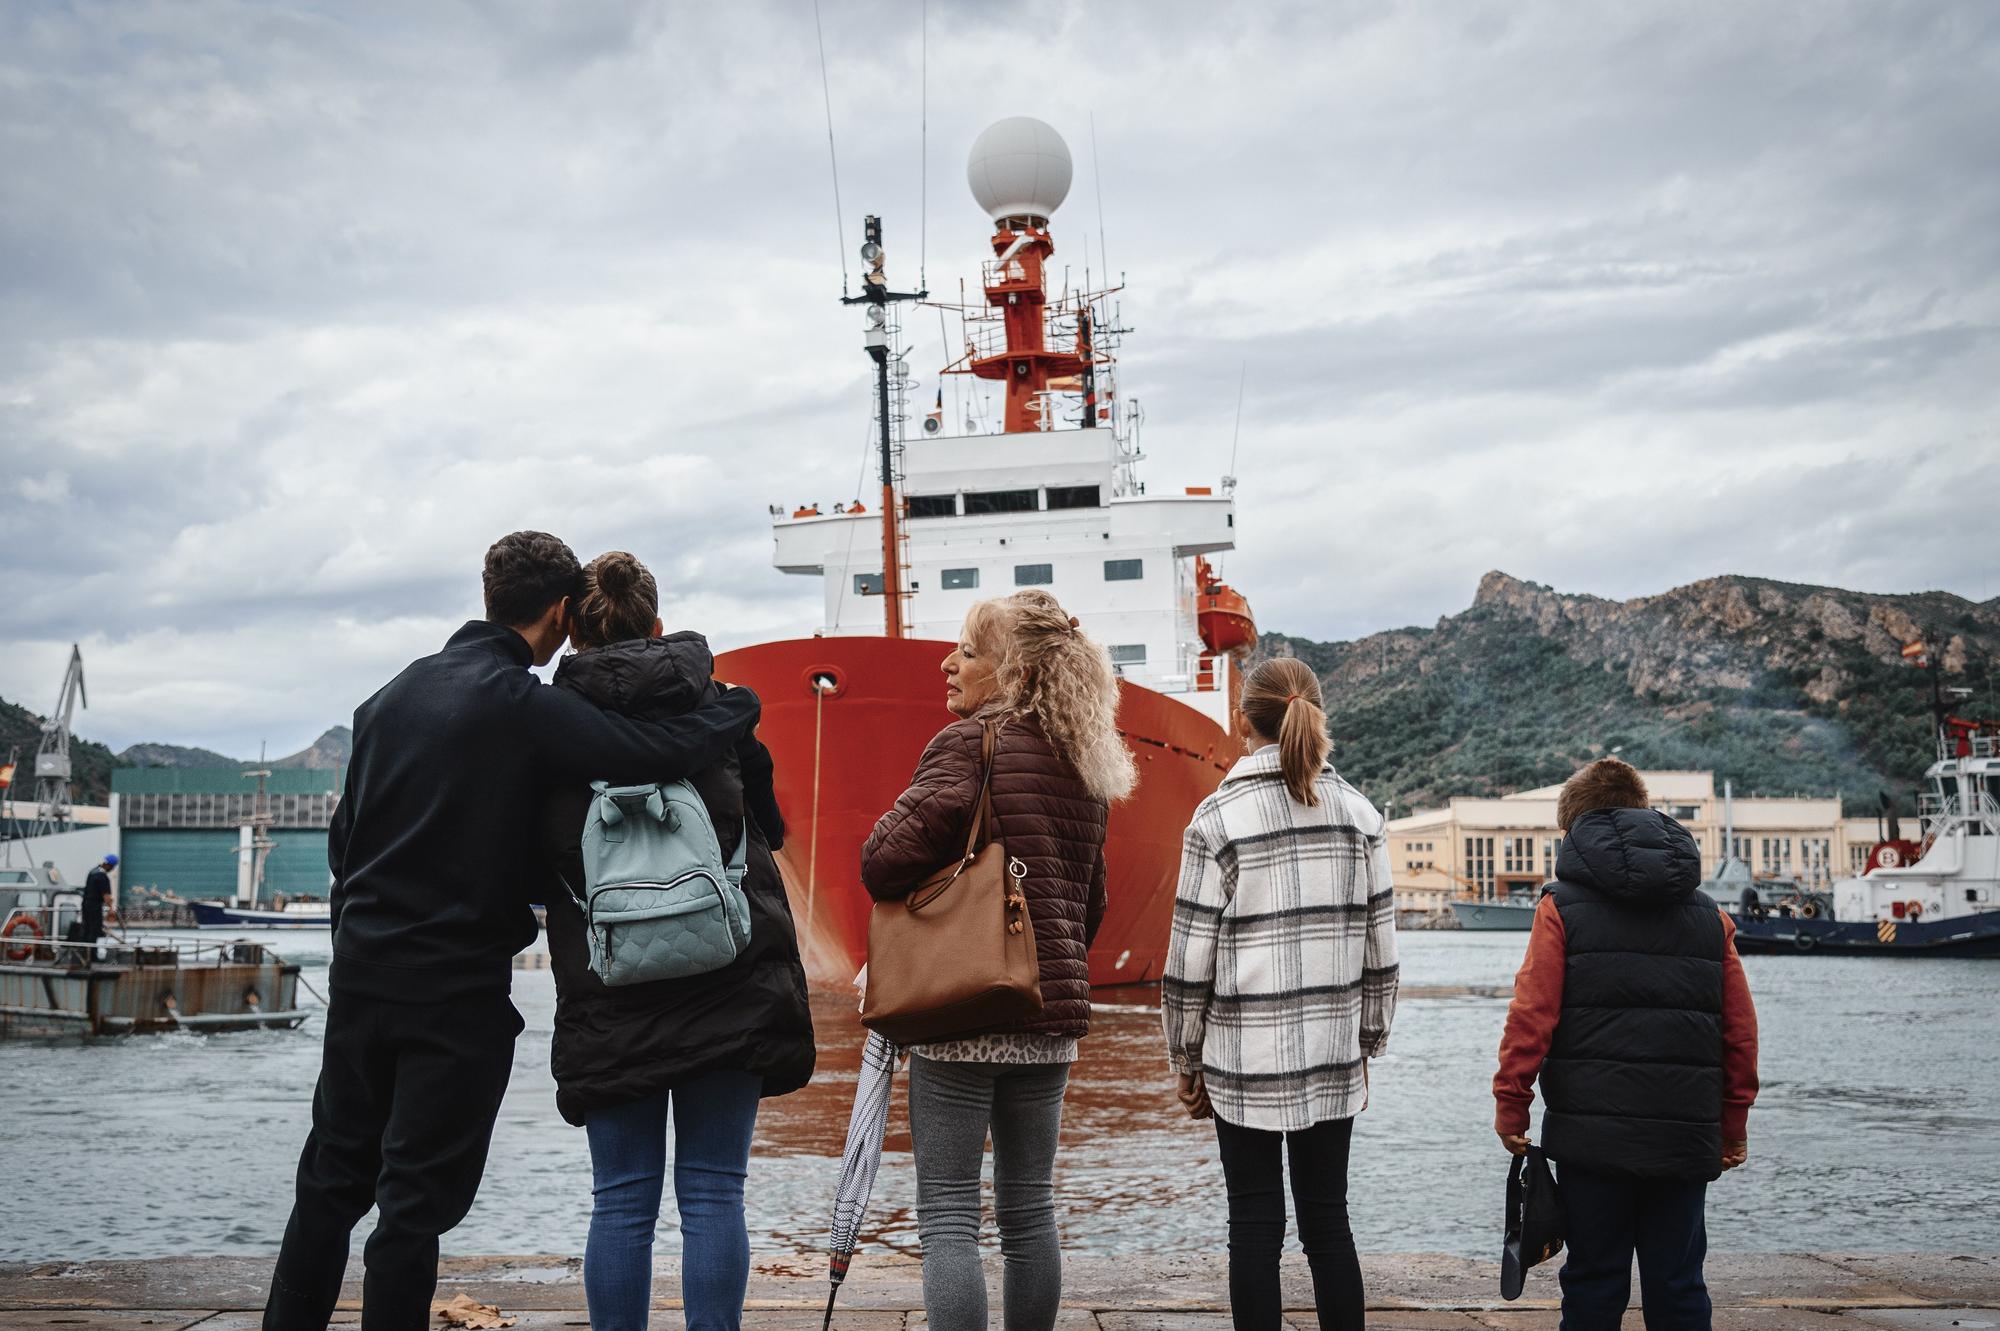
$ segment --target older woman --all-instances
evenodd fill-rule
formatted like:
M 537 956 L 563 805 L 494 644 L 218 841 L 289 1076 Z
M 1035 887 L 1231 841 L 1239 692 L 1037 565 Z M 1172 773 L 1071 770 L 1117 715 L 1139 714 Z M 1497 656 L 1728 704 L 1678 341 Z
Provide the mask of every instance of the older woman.
M 1137 780 L 1133 761 L 1115 727 L 1117 686 L 1108 655 L 1046 591 L 1030 590 L 973 606 L 955 649 L 943 662 L 947 706 L 958 718 L 927 746 L 909 788 L 880 820 L 863 849 L 862 882 L 877 899 L 894 899 L 962 852 L 979 799 L 983 733 L 995 729 L 990 801 L 996 834 L 1027 867 L 1026 894 L 1034 927 L 1043 1009 L 1031 1020 L 912 1050 L 909 1097 L 927 1314 L 933 1331 L 984 1331 L 988 1306 L 978 1252 L 981 1160 L 989 1128 L 993 1139 L 996 1212 L 1005 1262 L 1005 1323 L 1009 1331 L 1047 1331 L 1055 1324 L 1061 1291 L 1061 1260 L 1055 1221 L 1052 1174 L 1068 1070 L 1091 1018 L 1086 954 L 1105 909 L 1104 837 L 1109 804 L 1127 794 Z

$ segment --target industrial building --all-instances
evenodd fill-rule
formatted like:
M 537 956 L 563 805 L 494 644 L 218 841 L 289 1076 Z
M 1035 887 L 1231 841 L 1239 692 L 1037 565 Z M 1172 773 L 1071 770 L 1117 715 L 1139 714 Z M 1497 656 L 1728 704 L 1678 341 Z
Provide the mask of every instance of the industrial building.
M 1512 889 L 1533 889 L 1552 879 L 1561 838 L 1556 826 L 1557 784 L 1496 798 L 1452 797 L 1444 807 L 1389 820 L 1388 836 L 1397 906 L 1401 910 L 1440 911 L 1454 897 L 1502 898 Z M 1825 886 L 1835 878 L 1860 874 L 1879 835 L 1876 819 L 1844 817 L 1839 798 L 1736 796 L 1732 800 L 1734 856 L 1758 876 L 1792 877 L 1809 886 Z M 1725 798 L 1712 771 L 1648 771 L 1641 773 L 1655 806 L 1687 827 L 1700 848 L 1704 872 L 1713 875 L 1724 857 Z
M 236 767 L 194 768 L 121 768 L 112 773 L 112 817 L 118 833 L 120 895 L 128 899 L 136 889 L 152 889 L 186 899 L 249 898 L 257 811 L 257 778 Z M 281 894 L 288 899 L 323 898 L 328 894 L 327 830 L 344 781 L 344 769 L 291 768 L 271 770 L 265 780 L 268 849 L 259 901 Z

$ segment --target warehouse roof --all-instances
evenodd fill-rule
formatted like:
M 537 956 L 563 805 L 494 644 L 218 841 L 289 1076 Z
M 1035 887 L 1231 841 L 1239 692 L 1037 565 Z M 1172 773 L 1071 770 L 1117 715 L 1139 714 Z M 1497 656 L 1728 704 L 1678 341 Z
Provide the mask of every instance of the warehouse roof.
M 223 767 L 158 767 L 113 769 L 111 790 L 118 794 L 218 794 L 255 793 L 255 781 L 244 773 L 255 769 L 247 765 Z M 265 789 L 272 795 L 336 794 L 343 787 L 344 769 L 284 768 L 271 770 Z

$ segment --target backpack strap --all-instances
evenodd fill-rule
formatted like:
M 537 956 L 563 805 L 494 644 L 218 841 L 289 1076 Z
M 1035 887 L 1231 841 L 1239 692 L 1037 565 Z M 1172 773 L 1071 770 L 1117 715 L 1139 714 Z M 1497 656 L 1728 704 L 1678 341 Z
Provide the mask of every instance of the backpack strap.
M 742 822 L 737 845 L 725 867 L 726 876 L 732 887 L 740 888 L 747 874 L 747 847 L 751 825 L 751 817 L 746 809 Z

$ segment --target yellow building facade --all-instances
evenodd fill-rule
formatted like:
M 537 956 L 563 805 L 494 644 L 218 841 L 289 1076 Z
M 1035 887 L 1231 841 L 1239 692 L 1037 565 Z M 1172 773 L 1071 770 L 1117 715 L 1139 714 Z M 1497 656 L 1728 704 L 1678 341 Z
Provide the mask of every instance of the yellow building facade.
M 1495 897 L 1514 889 L 1534 889 L 1552 879 L 1561 838 L 1556 826 L 1557 784 L 1500 797 L 1452 797 L 1445 807 L 1391 819 L 1387 827 L 1397 906 L 1401 910 L 1441 911 L 1453 897 Z M 1838 798 L 1735 796 L 1733 802 L 1734 855 L 1758 877 L 1787 877 L 1815 887 L 1861 872 L 1879 835 L 1876 819 L 1844 817 Z M 1705 875 L 1713 875 L 1724 858 L 1725 799 L 1712 771 L 1650 771 L 1641 773 L 1655 806 L 1687 827 L 1700 848 Z

